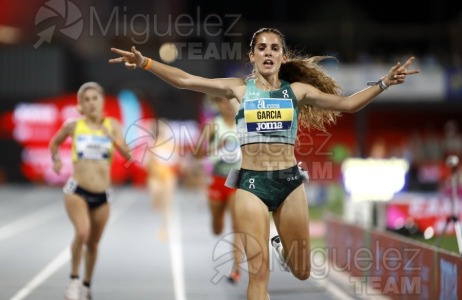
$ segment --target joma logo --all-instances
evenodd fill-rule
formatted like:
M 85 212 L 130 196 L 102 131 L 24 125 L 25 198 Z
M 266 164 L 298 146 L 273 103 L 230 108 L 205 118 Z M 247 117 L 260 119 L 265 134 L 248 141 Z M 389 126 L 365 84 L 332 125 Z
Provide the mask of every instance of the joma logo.
M 257 123 L 257 127 L 256 129 L 257 131 L 266 130 L 278 130 L 283 129 L 283 123 L 281 122 L 266 122 L 262 123 Z

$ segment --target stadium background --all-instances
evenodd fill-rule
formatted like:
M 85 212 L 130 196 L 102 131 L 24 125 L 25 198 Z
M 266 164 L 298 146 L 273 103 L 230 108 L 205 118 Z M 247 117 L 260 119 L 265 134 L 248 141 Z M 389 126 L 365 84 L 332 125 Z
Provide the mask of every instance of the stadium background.
M 289 48 L 303 55 L 333 55 L 338 61 L 330 60 L 322 65 L 342 86 L 346 95 L 366 87 L 365 82 L 383 76 L 391 65 L 412 55 L 418 57 L 414 67 L 421 69 L 421 74 L 411 77 L 405 85 L 394 87 L 381 94 L 372 104 L 355 114 L 344 114 L 327 132 L 303 131 L 299 136 L 296 154 L 312 175 L 313 202 L 326 203 L 333 197 L 326 191 L 332 186 L 342 188 L 342 162 L 347 158 L 402 158 L 409 162 L 404 191 L 422 193 L 447 193 L 449 174 L 445 159 L 448 154 L 462 155 L 462 137 L 459 131 L 462 109 L 462 8 L 458 3 L 423 1 L 417 6 L 408 2 L 394 4 L 368 1 L 334 1 L 327 3 L 284 1 L 270 1 L 262 4 L 236 1 L 217 4 L 207 1 L 74 1 L 66 0 L 28 1 L 26 6 L 20 1 L 0 0 L 0 145 L 2 152 L 0 159 L 0 183 L 33 183 L 61 185 L 71 172 L 69 142 L 60 150 L 67 163 L 60 177 L 53 173 L 47 145 L 52 135 L 65 120 L 78 116 L 74 108 L 76 90 L 85 81 L 97 81 L 104 87 L 107 95 L 107 113 L 122 121 L 127 143 L 138 151 L 134 160 L 127 166 L 119 155 L 115 157 L 112 171 L 115 185 L 144 185 L 146 175 L 143 160 L 150 139 L 149 123 L 160 118 L 171 120 L 171 133 L 184 150 L 185 160 L 191 159 L 189 151 L 194 148 L 194 139 L 206 117 L 213 113 L 202 95 L 194 92 L 174 89 L 147 72 L 126 70 L 123 66 L 109 64 L 107 60 L 113 57 L 110 47 L 129 49 L 133 44 L 146 55 L 159 59 L 158 49 L 165 42 L 175 43 L 180 51 L 177 60 L 171 64 L 198 75 L 210 77 L 245 76 L 251 71 L 247 57 L 248 46 L 252 33 L 260 27 L 275 27 L 284 32 Z
M 8 191 L 10 187 L 61 185 L 71 171 L 71 164 L 66 165 L 61 177 L 53 173 L 47 145 L 52 135 L 65 120 L 78 116 L 74 108 L 76 90 L 85 81 L 97 81 L 106 89 L 106 112 L 122 121 L 127 142 L 137 150 L 139 155 L 127 166 L 119 155 L 115 157 L 112 173 L 115 184 L 120 187 L 145 186 L 143 154 L 151 137 L 148 129 L 152 121 L 162 118 L 170 120 L 172 132 L 185 151 L 185 159 L 189 159 L 194 140 L 204 119 L 213 113 L 202 95 L 188 91 L 174 89 L 152 75 L 141 70 L 129 71 L 120 65 L 110 65 L 107 60 L 115 56 L 109 49 L 115 47 L 126 49 L 134 45 L 146 55 L 159 60 L 158 48 L 164 43 L 173 42 L 183 51 L 173 64 L 197 75 L 210 77 L 245 76 L 250 70 L 246 54 L 252 33 L 262 27 L 276 27 L 285 34 L 289 47 L 303 55 L 334 55 L 338 61 L 328 61 L 322 66 L 340 82 L 346 94 L 362 89 L 368 80 L 376 80 L 388 71 L 389 66 L 412 55 L 417 57 L 415 65 L 422 73 L 408 79 L 405 85 L 393 87 L 383 93 L 369 106 L 355 114 L 345 114 L 325 133 L 314 131 L 301 131 L 297 147 L 297 157 L 306 164 L 312 178 L 309 190 L 311 226 L 315 228 L 324 221 L 324 211 L 345 213 L 343 205 L 347 202 L 343 184 L 342 163 L 348 158 L 405 159 L 409 165 L 403 192 L 389 203 L 386 220 L 394 221 L 409 217 L 412 222 L 393 229 L 407 235 L 416 234 L 415 228 L 421 237 L 425 228 L 432 227 L 438 233 L 450 212 L 450 171 L 445 161 L 448 154 L 462 155 L 462 4 L 449 1 L 392 2 L 386 1 L 338 1 L 320 2 L 278 1 L 254 2 L 234 1 L 222 2 L 177 0 L 167 1 L 73 1 L 69 0 L 27 1 L 0 0 L 0 184 Z M 433 277 L 418 275 L 432 296 L 452 292 L 454 288 L 441 284 L 452 278 L 460 283 L 460 275 L 452 273 L 452 266 L 460 266 L 460 259 L 454 258 L 449 271 L 432 263 L 440 259 L 436 251 L 425 250 L 422 262 Z M 324 231 L 313 234 L 313 245 L 360 246 L 373 240 L 363 231 L 372 224 L 366 223 L 355 235 L 342 223 L 325 238 Z M 69 157 L 69 143 L 60 150 L 63 157 Z M 18 195 L 18 199 L 2 199 L 6 205 L 14 200 L 27 201 Z M 448 248 L 454 252 L 456 248 L 453 238 Z M 442 293 L 434 283 L 440 279 Z M 405 248 L 399 243 L 395 248 Z M 383 278 L 394 278 L 392 274 Z

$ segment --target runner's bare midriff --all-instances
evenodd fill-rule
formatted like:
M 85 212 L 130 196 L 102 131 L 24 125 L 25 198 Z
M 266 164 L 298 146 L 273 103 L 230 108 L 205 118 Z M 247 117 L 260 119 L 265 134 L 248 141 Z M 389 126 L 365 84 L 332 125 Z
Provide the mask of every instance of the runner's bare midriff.
M 95 193 L 103 192 L 109 187 L 110 183 L 110 164 L 106 161 L 80 160 L 74 164 L 74 171 L 73 176 L 77 181 L 82 188 Z
M 243 155 L 242 160 L 241 168 L 252 170 L 263 170 L 268 171 L 286 169 L 292 167 L 297 163 L 294 154 L 294 146 L 287 144 L 275 144 L 250 144 L 242 146 L 241 149 Z

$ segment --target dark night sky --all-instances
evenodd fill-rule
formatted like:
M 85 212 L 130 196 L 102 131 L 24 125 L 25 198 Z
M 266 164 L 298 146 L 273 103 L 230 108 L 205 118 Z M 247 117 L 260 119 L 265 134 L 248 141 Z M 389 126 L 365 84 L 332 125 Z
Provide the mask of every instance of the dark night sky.
M 327 1 L 271 0 L 260 2 L 239 0 L 219 2 L 211 2 L 207 0 L 197 0 L 193 2 L 187 2 L 186 8 L 192 15 L 199 6 L 203 16 L 214 13 L 222 16 L 226 14 L 240 14 L 242 21 L 248 21 L 256 30 L 258 26 L 279 27 L 284 24 L 283 32 L 286 36 L 289 44 L 304 45 L 311 43 L 308 47 L 316 53 L 331 50 L 335 53 L 339 52 L 346 56 L 345 59 L 356 60 L 357 56 L 365 52 L 382 56 L 392 55 L 395 51 L 412 53 L 419 55 L 426 53 L 433 53 L 440 57 L 441 63 L 451 63 L 443 61 L 449 56 L 448 51 L 458 51 L 462 37 L 458 38 L 451 33 L 450 24 L 457 24 L 458 28 L 462 28 L 462 1 L 451 1 L 447 0 L 439 1 L 430 0 L 414 1 L 387 1 L 341 0 Z M 343 32 L 345 21 L 355 24 L 355 36 L 351 39 L 344 39 Z M 305 30 L 312 33 L 303 35 Z
M 197 0 L 192 2 L 187 2 L 189 11 L 194 11 L 195 7 L 200 6 L 203 11 L 207 13 L 216 13 L 220 14 L 231 13 L 235 13 L 242 14 L 243 18 L 247 20 L 260 21 L 292 21 L 296 22 L 305 21 L 312 19 L 319 20 L 327 18 L 355 17 L 359 14 L 367 18 L 371 21 L 383 24 L 428 24 L 443 23 L 458 18 L 462 18 L 462 1 L 445 1 L 423 0 L 418 2 L 412 1 L 347 1 L 343 0 L 329 1 L 306 1 L 292 0 L 280 1 L 273 0 L 262 2 L 258 2 L 238 0 L 233 1 L 213 2 L 206 0 Z

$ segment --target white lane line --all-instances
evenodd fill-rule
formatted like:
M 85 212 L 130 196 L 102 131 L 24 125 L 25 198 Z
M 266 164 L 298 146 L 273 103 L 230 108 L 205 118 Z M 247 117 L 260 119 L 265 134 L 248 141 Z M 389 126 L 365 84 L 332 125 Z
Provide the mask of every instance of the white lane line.
M 20 300 L 26 297 L 34 290 L 45 281 L 68 261 L 70 257 L 70 251 L 69 247 L 63 251 L 50 263 L 40 272 L 28 283 L 11 298 L 11 300 Z
M 29 229 L 37 226 L 50 220 L 60 216 L 63 214 L 62 206 L 57 203 L 54 203 L 50 205 L 35 212 L 20 218 L 1 227 L 0 228 L 0 242 L 6 239 Z
M 174 209 L 170 217 L 169 224 L 169 240 L 170 256 L 172 272 L 174 287 L 174 294 L 176 300 L 186 300 L 184 277 L 183 250 L 182 252 L 181 233 L 180 210 L 177 204 L 179 199 L 178 195 L 174 200 Z
M 35 290 L 39 286 L 44 282 L 58 270 L 62 267 L 69 261 L 70 257 L 70 250 L 67 246 L 60 254 L 41 271 L 30 281 L 13 296 L 10 300 L 21 300 L 25 298 Z M 109 224 L 113 223 L 116 219 L 128 210 L 135 202 L 136 197 L 128 197 L 121 201 L 121 197 L 117 197 L 120 199 L 113 204 L 111 215 L 109 222 Z M 118 203 L 117 207 L 115 204 Z
M 335 299 L 342 300 L 348 300 L 361 299 L 366 300 L 371 299 L 371 295 L 373 295 L 374 300 L 390 300 L 390 298 L 385 296 L 379 295 L 377 291 L 374 291 L 370 285 L 365 283 L 361 281 L 349 274 L 349 273 L 337 270 L 329 263 L 331 262 L 326 261 L 326 275 L 323 279 L 315 280 L 314 282 L 325 288 L 326 292 L 333 295 Z
M 316 284 L 324 288 L 327 293 L 332 295 L 335 299 L 342 300 L 352 300 L 356 299 L 354 298 L 349 295 L 342 289 L 337 286 L 337 285 L 327 278 L 323 280 L 318 280 L 312 281 Z M 329 275 L 332 276 L 332 274 Z

